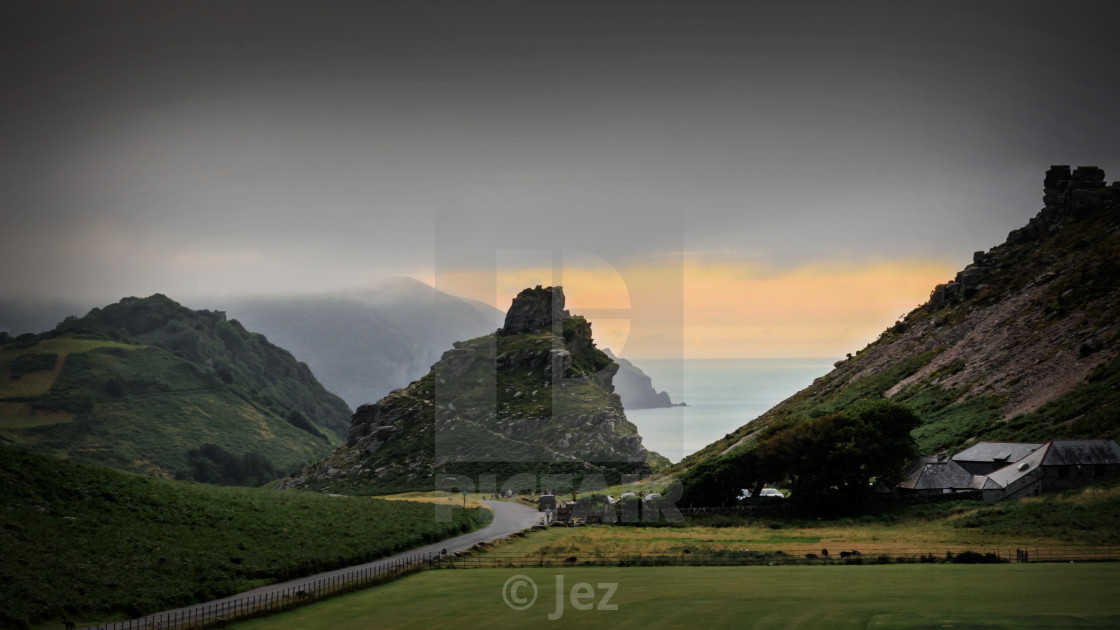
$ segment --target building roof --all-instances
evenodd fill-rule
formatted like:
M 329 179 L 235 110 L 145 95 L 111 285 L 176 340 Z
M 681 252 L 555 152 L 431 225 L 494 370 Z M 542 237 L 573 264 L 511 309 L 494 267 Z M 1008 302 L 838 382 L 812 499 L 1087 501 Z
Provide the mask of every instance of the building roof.
M 1113 439 L 1082 439 L 1078 440 L 1052 440 L 1042 466 L 1067 465 L 1120 464 L 1120 446 Z
M 907 472 L 906 479 L 900 484 L 901 488 L 918 490 L 931 489 L 966 489 L 971 487 L 973 476 L 958 464 L 950 459 L 941 459 L 936 456 L 922 456 L 911 465 Z
M 998 489 L 1002 487 L 995 481 L 991 480 L 987 475 L 978 475 L 974 476 L 971 484 L 972 488 L 981 490 L 992 489 Z
M 1003 442 L 980 442 L 954 455 L 952 459 L 958 462 L 995 462 L 1000 461 L 1013 462 L 1019 460 L 1042 447 L 1043 443 Z
M 1023 477 L 1032 474 L 1040 467 L 1048 452 L 1050 443 L 1047 443 L 1021 459 L 990 473 L 987 477 L 984 488 L 991 488 L 990 483 L 994 483 L 999 487 L 1005 487 Z

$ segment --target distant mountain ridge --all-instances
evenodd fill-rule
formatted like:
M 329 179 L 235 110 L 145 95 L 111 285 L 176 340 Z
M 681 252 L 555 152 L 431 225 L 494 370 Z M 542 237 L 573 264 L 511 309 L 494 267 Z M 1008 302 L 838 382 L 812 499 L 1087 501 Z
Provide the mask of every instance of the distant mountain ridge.
M 252 333 L 220 311 L 193 311 L 160 294 L 145 298 L 129 297 L 80 317 L 70 317 L 45 334 L 0 338 L 0 438 L 14 445 L 126 471 L 216 482 L 257 485 L 325 455 L 347 432 L 349 409 L 342 400 L 325 390 L 306 366 L 259 334 Z
M 763 415 L 680 462 L 683 469 L 739 449 L 748 449 L 762 436 L 813 417 L 844 409 L 862 399 L 890 398 L 918 412 L 922 423 L 913 433 L 921 453 L 953 452 L 982 440 L 1043 442 L 1055 438 L 1090 438 L 1120 431 L 1120 182 L 1107 186 L 1101 168 L 1053 166 L 1044 177 L 1044 207 L 1025 227 L 1012 231 L 1004 244 L 974 255 L 974 260 L 951 281 L 933 288 L 929 301 L 909 313 L 868 346 L 835 365 L 835 369 Z
M 449 475 L 464 475 L 476 481 L 481 474 L 506 479 L 523 473 L 614 476 L 642 471 L 668 462 L 645 449 L 636 427 L 627 420 L 612 381 L 619 366 L 595 347 L 588 321 L 565 310 L 562 287 L 539 287 L 522 291 L 513 301 L 502 328 L 492 334 L 453 344 L 425 376 L 377 402 L 359 407 L 353 416 L 347 444 L 280 486 L 329 489 L 374 493 L 429 489 Z

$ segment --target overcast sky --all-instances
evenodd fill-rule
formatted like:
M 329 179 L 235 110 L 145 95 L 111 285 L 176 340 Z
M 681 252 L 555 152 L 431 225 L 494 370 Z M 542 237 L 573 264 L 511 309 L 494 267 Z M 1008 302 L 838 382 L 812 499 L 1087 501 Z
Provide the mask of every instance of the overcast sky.
M 1096 164 L 1120 180 L 1119 4 L 1114 2 L 596 2 L 223 2 L 33 2 L 0 4 L 0 270 L 0 298 L 81 298 L 98 304 L 160 291 L 184 302 L 201 295 L 308 292 L 365 286 L 386 275 L 408 275 L 439 284 L 441 279 L 508 271 L 517 250 L 583 252 L 618 269 L 646 269 L 668 262 L 687 268 L 667 278 L 780 278 L 814 269 L 847 269 L 864 280 L 876 268 L 921 280 L 880 310 L 890 319 L 969 262 L 973 251 L 996 245 L 1040 209 L 1042 174 L 1051 163 Z M 882 330 L 882 315 L 867 330 Z

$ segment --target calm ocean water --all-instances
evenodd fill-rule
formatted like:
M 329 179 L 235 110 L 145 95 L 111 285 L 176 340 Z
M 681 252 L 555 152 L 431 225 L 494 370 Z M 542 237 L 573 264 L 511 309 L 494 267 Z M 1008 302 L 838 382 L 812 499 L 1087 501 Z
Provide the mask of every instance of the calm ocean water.
M 835 359 L 812 358 L 808 359 L 733 359 L 643 360 L 634 363 L 651 377 L 655 389 L 667 391 L 674 402 L 684 401 L 688 406 L 665 409 L 627 410 L 626 415 L 639 429 L 645 446 L 676 462 L 757 417 L 778 403 L 811 384 L 813 380 L 831 370 Z

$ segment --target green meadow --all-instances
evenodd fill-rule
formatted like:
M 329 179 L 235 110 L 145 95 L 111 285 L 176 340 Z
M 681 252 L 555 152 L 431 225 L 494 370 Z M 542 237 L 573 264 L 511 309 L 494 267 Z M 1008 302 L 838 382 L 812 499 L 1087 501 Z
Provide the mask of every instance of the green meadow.
M 287 613 L 236 624 L 237 630 L 412 628 L 477 628 L 605 627 L 614 628 L 710 627 L 715 628 L 1033 628 L 1120 628 L 1120 565 L 1112 563 L 1092 564 L 912 565 L 801 567 L 696 567 L 431 570 L 379 587 L 338 597 Z M 517 611 L 505 603 L 507 598 L 527 608 Z M 564 580 L 560 587 L 562 610 L 557 607 L 558 578 Z M 536 601 L 526 577 L 536 585 Z M 587 609 L 577 611 L 572 601 Z

